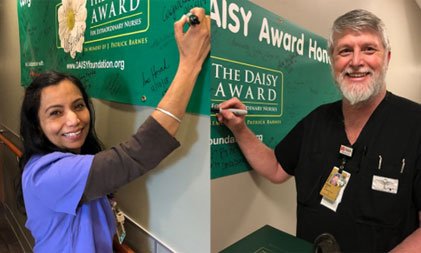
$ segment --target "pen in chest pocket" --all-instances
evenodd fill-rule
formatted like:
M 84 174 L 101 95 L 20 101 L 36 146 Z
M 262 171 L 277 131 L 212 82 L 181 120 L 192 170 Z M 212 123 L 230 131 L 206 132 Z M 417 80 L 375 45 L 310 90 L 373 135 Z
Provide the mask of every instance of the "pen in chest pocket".
M 402 159 L 400 174 L 401 172 L 401 175 L 404 171 L 405 165 L 405 158 Z

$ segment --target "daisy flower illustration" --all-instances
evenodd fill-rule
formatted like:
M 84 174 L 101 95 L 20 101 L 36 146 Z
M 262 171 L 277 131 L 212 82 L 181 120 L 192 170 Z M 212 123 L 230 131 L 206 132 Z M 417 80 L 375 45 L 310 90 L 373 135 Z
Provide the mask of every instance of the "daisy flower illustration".
M 81 53 L 83 48 L 84 39 L 84 33 L 86 29 L 86 19 L 87 17 L 86 0 L 62 0 L 62 4 L 58 10 L 58 16 L 59 32 L 60 44 L 66 53 L 70 53 L 70 56 L 74 59 L 77 52 Z

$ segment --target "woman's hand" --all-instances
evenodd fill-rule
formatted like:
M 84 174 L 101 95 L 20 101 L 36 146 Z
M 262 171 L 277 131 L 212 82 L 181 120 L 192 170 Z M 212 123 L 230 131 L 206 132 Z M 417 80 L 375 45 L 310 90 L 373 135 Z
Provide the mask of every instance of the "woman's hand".
M 174 24 L 175 39 L 179 50 L 179 63 L 177 71 L 171 84 L 166 93 L 158 105 L 158 109 L 152 113 L 152 117 L 156 119 L 171 135 L 175 135 L 179 127 L 180 122 L 184 116 L 187 105 L 189 101 L 198 76 L 202 68 L 202 66 L 210 50 L 210 17 L 206 16 L 203 8 L 193 8 L 190 12 L 198 17 L 200 23 L 192 25 L 184 32 L 184 27 L 188 21 L 188 17 L 185 15 Z
M 184 33 L 184 27 L 188 22 L 188 18 L 185 14 L 179 21 L 175 22 L 174 27 L 175 37 L 179 51 L 180 62 L 179 63 L 179 67 L 186 68 L 189 70 L 194 70 L 200 72 L 202 65 L 208 54 L 210 50 L 210 20 L 209 16 L 205 15 L 205 10 L 202 8 L 195 7 L 189 12 L 197 16 L 200 22 L 199 24 L 191 25 Z

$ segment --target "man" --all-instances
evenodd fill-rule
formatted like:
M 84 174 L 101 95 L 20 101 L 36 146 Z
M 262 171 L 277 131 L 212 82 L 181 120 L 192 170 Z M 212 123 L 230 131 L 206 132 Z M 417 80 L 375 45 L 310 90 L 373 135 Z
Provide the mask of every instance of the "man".
M 228 110 L 222 110 L 217 116 L 219 121 L 230 128 L 247 160 L 256 171 L 274 183 L 281 183 L 295 175 L 297 194 L 297 236 L 311 242 L 321 233 L 330 233 L 335 237 L 343 252 L 421 252 L 421 106 L 391 93 L 386 90 L 385 77 L 391 55 L 390 47 L 383 23 L 378 17 L 365 10 L 353 10 L 340 17 L 334 22 L 329 45 L 332 65 L 333 76 L 343 97 L 342 101 L 320 106 L 299 122 L 283 140 L 272 150 L 258 140 L 245 123 L 244 116 L 237 116 Z M 220 108 L 247 108 L 238 99 L 234 98 L 219 104 Z M 341 175 L 337 184 L 331 184 L 329 180 L 336 174 Z

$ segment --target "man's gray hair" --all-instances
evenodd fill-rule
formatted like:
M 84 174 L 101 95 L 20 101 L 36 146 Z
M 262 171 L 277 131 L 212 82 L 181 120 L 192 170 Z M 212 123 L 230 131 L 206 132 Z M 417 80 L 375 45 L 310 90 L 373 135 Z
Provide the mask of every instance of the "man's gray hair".
M 356 31 L 361 31 L 365 29 L 370 29 L 374 31 L 379 33 L 382 40 L 383 45 L 386 51 L 390 51 L 391 48 L 385 26 L 382 20 L 372 13 L 368 11 L 360 9 L 356 9 L 348 12 L 341 16 L 336 19 L 333 24 L 330 37 L 328 42 L 329 44 L 329 52 L 332 56 L 335 41 L 334 40 L 336 34 L 342 34 L 345 30 L 350 29 Z

